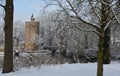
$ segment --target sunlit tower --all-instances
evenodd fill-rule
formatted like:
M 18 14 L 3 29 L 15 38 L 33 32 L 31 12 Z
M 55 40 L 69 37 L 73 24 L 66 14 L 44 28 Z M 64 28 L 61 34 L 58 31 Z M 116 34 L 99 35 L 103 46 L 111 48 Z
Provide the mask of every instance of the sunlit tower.
M 29 21 L 25 22 L 25 45 L 26 49 L 31 50 L 33 51 L 37 49 L 38 47 L 35 42 L 34 40 L 36 39 L 34 39 L 36 35 L 39 35 L 39 22 L 36 22 L 34 16 L 33 18 L 33 14 L 31 17 L 31 21 Z

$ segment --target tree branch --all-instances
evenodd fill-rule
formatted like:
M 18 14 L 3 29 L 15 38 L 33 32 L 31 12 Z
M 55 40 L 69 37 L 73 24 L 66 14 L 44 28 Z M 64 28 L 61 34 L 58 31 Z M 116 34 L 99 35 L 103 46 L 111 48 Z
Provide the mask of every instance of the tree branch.
M 88 0 L 89 3 L 93 11 L 98 18 L 100 22 L 101 20 L 101 18 L 99 14 L 97 14 L 97 13 L 90 1 L 91 0 Z
M 109 4 L 103 1 L 101 1 L 101 3 L 107 6 L 109 6 Z
M 76 25 L 75 24 L 75 28 L 78 28 L 76 29 L 81 30 L 87 32 L 94 32 L 95 33 L 99 36 L 101 35 L 96 31 L 92 29 L 86 29 L 79 27 Z
M 49 6 L 54 5 L 59 5 L 57 4 L 48 4 L 42 9 L 45 9 Z
M 118 24 L 120 24 L 120 22 L 118 18 L 115 13 L 114 9 L 111 7 L 112 12 L 114 15 L 114 17 Z
M 1 7 L 5 8 L 5 6 L 1 4 L 0 5 Z
M 73 6 L 72 5 L 69 0 L 66 0 L 71 8 L 73 12 L 77 17 L 76 18 L 85 23 L 93 27 L 98 30 L 99 30 L 100 27 L 98 25 L 90 23 L 82 19 L 75 10 Z
M 69 12 L 67 12 L 67 11 L 64 6 L 63 6 L 59 0 L 55 0 L 58 2 L 60 8 L 61 7 L 64 11 L 69 17 Z
M 110 26 L 111 20 L 109 20 L 109 21 L 105 27 L 104 30 L 105 30 Z

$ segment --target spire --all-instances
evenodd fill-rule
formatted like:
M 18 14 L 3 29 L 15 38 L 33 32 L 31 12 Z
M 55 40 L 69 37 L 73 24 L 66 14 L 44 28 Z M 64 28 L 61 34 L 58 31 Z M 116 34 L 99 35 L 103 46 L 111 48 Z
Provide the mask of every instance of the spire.
M 31 21 L 35 21 L 35 19 L 32 13 L 31 17 Z
M 34 17 L 32 13 L 31 18 L 32 19 Z

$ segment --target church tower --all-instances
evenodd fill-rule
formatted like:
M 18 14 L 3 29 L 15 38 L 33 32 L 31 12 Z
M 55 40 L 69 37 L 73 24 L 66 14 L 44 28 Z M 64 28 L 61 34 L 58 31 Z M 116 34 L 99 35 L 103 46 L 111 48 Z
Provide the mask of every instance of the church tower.
M 25 46 L 27 50 L 31 50 L 32 51 L 37 50 L 38 46 L 37 47 L 35 39 L 36 35 L 39 35 L 39 22 L 36 22 L 34 16 L 33 18 L 33 14 L 31 17 L 31 21 L 29 21 L 25 22 Z

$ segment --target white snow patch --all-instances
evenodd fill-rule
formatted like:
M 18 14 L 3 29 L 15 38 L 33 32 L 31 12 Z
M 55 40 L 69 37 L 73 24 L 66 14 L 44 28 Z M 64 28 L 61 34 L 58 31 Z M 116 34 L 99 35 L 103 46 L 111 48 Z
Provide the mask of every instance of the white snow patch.
M 96 63 L 92 63 L 80 64 L 81 63 L 75 64 L 66 64 L 68 63 L 60 65 L 51 65 L 47 66 L 46 64 L 46 66 L 44 65 L 39 68 L 34 68 L 32 67 L 29 69 L 24 68 L 18 71 L 7 74 L 4 74 L 0 73 L 0 76 L 96 76 L 97 63 L 96 65 Z M 104 65 L 104 76 L 120 76 L 120 64 L 118 63 L 112 63 L 114 64 Z

